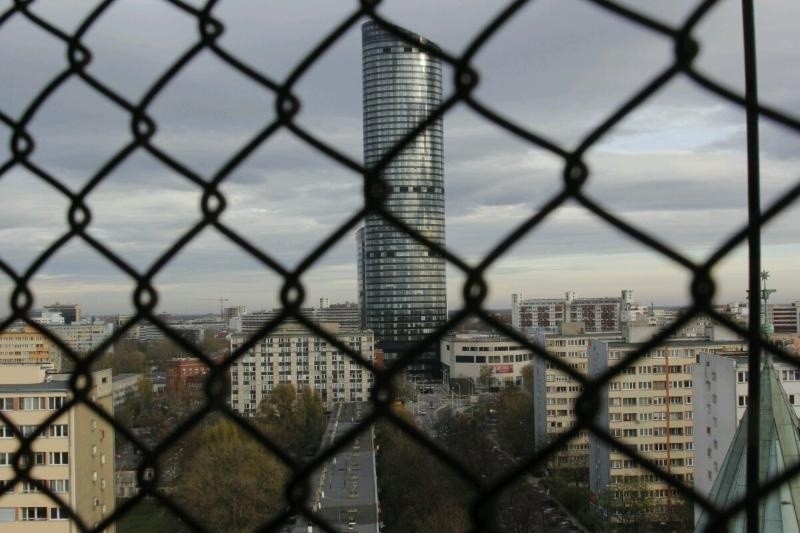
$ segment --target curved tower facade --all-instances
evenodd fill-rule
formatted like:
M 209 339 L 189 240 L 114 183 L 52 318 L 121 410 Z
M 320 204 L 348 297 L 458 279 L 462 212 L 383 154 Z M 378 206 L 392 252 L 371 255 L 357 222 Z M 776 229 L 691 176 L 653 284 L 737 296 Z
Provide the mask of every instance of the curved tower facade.
M 388 362 L 446 321 L 447 310 L 444 260 L 376 216 L 369 215 L 359 236 L 361 301 L 364 325 L 372 330 Z M 364 161 L 367 166 L 377 163 L 396 143 L 442 103 L 441 62 L 418 47 L 417 42 L 436 47 L 421 36 L 402 30 L 414 43 L 405 42 L 370 21 L 362 26 L 363 116 Z M 390 190 L 387 208 L 410 226 L 436 243 L 445 244 L 442 122 L 440 118 L 418 136 L 396 157 L 383 173 Z M 431 347 L 410 370 L 438 372 L 438 347 Z

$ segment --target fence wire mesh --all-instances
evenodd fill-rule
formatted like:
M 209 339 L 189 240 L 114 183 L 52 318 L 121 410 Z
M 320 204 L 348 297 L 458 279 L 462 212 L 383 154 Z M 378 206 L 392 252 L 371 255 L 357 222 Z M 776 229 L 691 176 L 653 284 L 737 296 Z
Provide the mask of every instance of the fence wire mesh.
M 477 53 L 529 2 L 521 0 L 508 4 L 483 26 L 461 55 L 413 42 L 380 13 L 378 0 L 364 0 L 309 51 L 284 80 L 276 80 L 232 54 L 218 42 L 226 27 L 215 17 L 213 0 L 200 9 L 179 0 L 163 0 L 197 23 L 197 38 L 151 84 L 139 101 L 129 100 L 86 69 L 94 56 L 82 39 L 116 1 L 106 0 L 95 7 L 71 35 L 31 9 L 36 0 L 16 0 L 0 17 L 0 31 L 12 20 L 23 19 L 41 29 L 64 48 L 69 63 L 32 97 L 18 117 L 0 109 L 0 119 L 12 132 L 7 159 L 0 166 L 0 179 L 14 168 L 24 168 L 65 197 L 69 204 L 66 230 L 23 271 L 17 271 L 1 258 L 0 267 L 14 287 L 10 302 L 11 313 L 0 326 L 0 332 L 19 319 L 48 337 L 72 361 L 71 398 L 31 435 L 23 435 L 2 411 L 0 417 L 20 443 L 12 482 L 0 487 L 0 496 L 17 482 L 32 481 L 59 506 L 60 497 L 30 475 L 32 446 L 48 424 L 80 404 L 90 409 L 143 452 L 137 475 L 141 490 L 97 524 L 88 524 L 70 508 L 67 513 L 81 531 L 100 531 L 119 520 L 145 497 L 153 497 L 194 530 L 207 530 L 203 522 L 158 488 L 159 460 L 166 450 L 213 412 L 221 413 L 289 467 L 291 475 L 284 494 L 292 508 L 260 525 L 260 531 L 275 531 L 291 513 L 298 512 L 328 532 L 337 529 L 307 505 L 311 474 L 372 424 L 386 420 L 407 434 L 477 491 L 471 510 L 474 531 L 492 530 L 493 503 L 500 493 L 551 457 L 584 429 L 620 451 L 712 515 L 710 530 L 724 529 L 726 521 L 745 509 L 751 516 L 758 513 L 758 500 L 800 472 L 800 465 L 793 465 L 776 478 L 762 483 L 750 476 L 746 498 L 723 510 L 636 451 L 623 445 L 595 422 L 601 388 L 697 315 L 705 314 L 750 341 L 750 361 L 757 365 L 760 351 L 767 350 L 777 359 L 800 367 L 791 355 L 762 337 L 757 327 L 743 327 L 714 310 L 712 269 L 738 246 L 759 236 L 764 225 L 792 205 L 800 194 L 800 181 L 765 209 L 759 210 L 756 195 L 755 215 L 703 262 L 694 262 L 653 234 L 626 222 L 583 191 L 592 171 L 584 161 L 585 154 L 619 123 L 676 77 L 687 78 L 713 95 L 745 109 L 751 117 L 768 119 L 784 127 L 787 133 L 800 134 L 800 119 L 756 100 L 754 69 L 745 95 L 716 81 L 694 65 L 701 48 L 694 32 L 719 2 L 708 0 L 699 4 L 681 26 L 671 27 L 636 9 L 601 0 L 586 0 L 674 45 L 674 60 L 587 133 L 576 147 L 564 146 L 504 116 L 474 95 L 481 78 L 472 63 Z M 591 380 L 503 323 L 482 306 L 487 294 L 486 269 L 571 199 L 602 220 L 691 273 L 692 302 L 679 319 L 600 376 Z M 413 363 L 417 354 L 439 342 L 446 333 L 473 316 L 520 343 L 583 386 L 583 393 L 575 405 L 577 424 L 496 480 L 484 480 L 424 433 L 389 409 L 394 393 L 392 379 Z M 461 103 L 495 126 L 560 158 L 563 163 L 563 186 L 541 209 L 510 232 L 475 266 L 417 232 L 387 209 L 388 190 L 380 173 L 420 132 Z M 305 296 L 303 277 L 326 252 L 364 220 L 366 214 L 375 214 L 439 255 L 465 275 L 463 308 L 388 368 L 378 368 L 300 312 Z M 302 103 L 294 91 L 301 78 L 349 31 L 363 20 L 372 20 L 388 31 L 435 56 L 453 68 L 455 90 L 443 103 L 394 146 L 377 165 L 366 168 L 297 123 Z M 312 461 L 299 461 L 225 404 L 225 371 L 264 336 L 288 319 L 296 320 L 374 374 L 370 413 L 351 431 L 344 434 Z M 288 131 L 314 149 L 364 179 L 364 205 L 291 271 L 220 219 L 227 202 L 219 187 L 253 152 L 280 131 Z M 188 244 L 207 228 L 214 228 L 233 244 L 283 279 L 282 311 L 223 361 L 217 362 L 166 324 L 154 311 L 160 297 L 153 280 Z M 210 367 L 203 404 L 157 445 L 150 447 L 88 396 L 92 386 L 91 368 L 101 355 L 140 321 L 149 321 L 185 350 Z M 209 180 L 199 175 L 155 142 L 159 119 L 152 114 L 152 102 L 202 53 L 207 51 L 274 97 L 276 116 L 230 155 Z M 145 151 L 202 191 L 201 219 L 143 272 L 88 232 L 93 217 L 86 200 L 111 173 L 135 153 Z M 35 298 L 29 282 L 57 252 L 73 240 L 83 241 L 136 283 L 132 296 L 136 313 L 87 356 L 76 354 L 61 338 L 28 316 Z M 130 138 L 75 192 L 32 159 L 38 146 L 29 126 L 37 113 L 69 81 L 79 81 L 130 118 Z M 757 157 L 757 132 L 751 126 L 748 150 L 750 158 Z M 745 47 L 755 50 L 754 32 L 744 31 Z M 758 251 L 750 256 L 750 271 L 760 271 Z M 751 310 L 758 310 L 758 302 L 751 291 Z M 752 14 L 752 5 L 745 0 L 742 6 Z M 757 169 L 749 178 L 758 182 Z

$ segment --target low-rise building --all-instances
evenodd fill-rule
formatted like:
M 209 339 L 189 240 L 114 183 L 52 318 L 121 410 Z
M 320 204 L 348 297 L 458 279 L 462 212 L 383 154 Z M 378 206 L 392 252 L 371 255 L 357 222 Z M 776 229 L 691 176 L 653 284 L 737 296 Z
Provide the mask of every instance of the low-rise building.
M 121 374 L 114 376 L 112 382 L 113 400 L 113 404 L 115 408 L 124 403 L 129 399 L 139 393 L 141 383 L 143 378 L 142 374 L 132 373 L 134 374 Z
M 470 379 L 477 384 L 484 376 L 488 381 L 487 385 L 504 387 L 522 385 L 523 368 L 531 364 L 531 351 L 513 340 L 501 335 L 482 333 L 450 333 L 440 340 L 440 356 L 443 370 L 450 379 Z
M 76 526 L 68 519 L 65 509 L 68 505 L 90 527 L 95 526 L 112 512 L 115 506 L 114 487 L 114 432 L 112 427 L 85 405 L 78 404 L 52 421 L 32 443 L 32 456 L 21 460 L 33 460 L 31 475 L 43 483 L 63 501 L 62 505 L 55 503 L 33 482 L 20 482 L 9 488 L 0 499 L 0 532 L 76 532 Z M 0 376 L 0 410 L 22 435 L 31 435 L 58 409 L 70 400 L 69 374 L 51 374 L 33 365 L 5 365 Z M 13 466 L 19 442 L 11 428 L 3 423 L 0 427 L 0 483 L 10 485 L 14 477 Z M 113 413 L 111 370 L 93 372 L 93 386 L 89 396 L 94 403 Z M 114 532 L 116 526 L 110 525 L 105 531 Z
M 254 416 L 262 399 L 278 384 L 292 384 L 298 391 L 307 386 L 318 393 L 328 409 L 336 402 L 354 402 L 367 400 L 373 380 L 372 372 L 364 368 L 324 339 L 295 323 L 285 323 L 261 339 L 249 350 L 237 359 L 230 367 L 231 407 L 244 416 Z M 361 354 L 364 359 L 374 365 L 374 334 L 370 331 L 342 331 L 337 324 L 324 324 L 320 325 L 342 342 Z M 240 332 L 231 336 L 231 349 L 234 353 L 251 336 Z

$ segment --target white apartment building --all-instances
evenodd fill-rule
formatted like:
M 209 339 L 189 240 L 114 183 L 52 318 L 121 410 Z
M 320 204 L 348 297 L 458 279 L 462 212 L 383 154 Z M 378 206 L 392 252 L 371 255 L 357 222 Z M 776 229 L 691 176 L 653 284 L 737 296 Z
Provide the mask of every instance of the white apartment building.
M 255 416 L 262 399 L 279 383 L 289 383 L 299 390 L 305 387 L 310 387 L 319 394 L 326 406 L 330 408 L 334 403 L 364 401 L 368 399 L 373 381 L 373 375 L 331 344 L 296 323 L 285 323 L 257 342 L 255 346 L 232 364 L 230 369 L 231 387 L 231 407 L 244 416 Z M 370 331 L 341 331 L 337 324 L 320 324 L 342 342 L 362 354 L 364 359 L 374 364 L 374 334 Z M 250 338 L 249 334 L 239 333 L 231 336 L 231 348 L 233 352 Z
M 724 460 L 735 433 L 748 404 L 748 391 L 749 373 L 746 353 L 723 354 L 701 353 L 693 370 L 695 448 L 694 452 L 695 470 L 695 487 L 700 494 L 708 496 Z M 800 371 L 795 366 L 773 359 L 773 363 L 777 377 L 796 413 L 800 417 Z
M 47 328 L 67 344 L 74 351 L 81 356 L 95 349 L 113 333 L 113 323 L 94 322 L 92 323 L 75 323 L 60 325 L 51 325 Z M 109 346 L 107 351 L 113 351 L 113 346 Z
M 513 340 L 500 335 L 481 333 L 451 333 L 441 339 L 440 359 L 448 378 L 463 378 L 472 379 L 476 384 L 481 376 L 481 370 L 484 366 L 491 370 L 490 385 L 502 387 L 522 385 L 522 369 L 531 363 L 532 358 L 531 351 Z
M 634 448 L 666 472 L 690 486 L 694 483 L 693 368 L 700 354 L 739 351 L 745 349 L 745 342 L 717 332 L 706 338 L 685 338 L 668 340 L 627 367 L 601 391 L 596 423 L 621 442 Z M 665 510 L 668 505 L 679 501 L 677 492 L 660 479 L 642 468 L 631 458 L 590 434 L 589 452 L 590 498 L 596 500 L 606 492 L 613 497 L 620 484 L 644 482 L 660 510 Z M 592 341 L 588 350 L 588 376 L 599 377 L 609 368 L 618 364 L 627 356 L 641 347 L 642 342 Z
M 95 526 L 113 511 L 115 505 L 114 488 L 114 431 L 106 422 L 85 406 L 78 405 L 61 415 L 47 427 L 32 445 L 32 476 L 46 485 L 64 501 L 61 506 L 46 496 L 34 483 L 22 482 L 10 486 L 14 476 L 13 465 L 19 442 L 8 425 L 0 424 L 0 484 L 10 487 L 0 498 L 0 532 L 19 533 L 71 533 L 79 530 L 67 516 L 64 507 L 69 506 L 90 527 Z M 30 365 L 3 365 L 0 369 L 0 409 L 22 435 L 29 435 L 70 398 L 69 374 L 47 374 L 45 369 Z M 111 370 L 93 372 L 94 387 L 90 392 L 90 398 L 109 412 L 113 412 Z M 113 525 L 106 528 L 107 533 L 116 531 Z

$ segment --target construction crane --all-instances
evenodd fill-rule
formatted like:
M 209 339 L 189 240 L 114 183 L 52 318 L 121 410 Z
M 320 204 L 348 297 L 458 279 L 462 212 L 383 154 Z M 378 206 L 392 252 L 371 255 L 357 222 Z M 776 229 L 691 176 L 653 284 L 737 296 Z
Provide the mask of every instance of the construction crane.
M 224 302 L 226 302 L 230 300 L 227 298 L 223 298 L 219 297 L 221 298 L 201 298 L 201 300 L 212 300 L 217 301 L 219 302 L 220 310 L 220 319 L 224 321 Z

